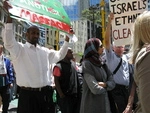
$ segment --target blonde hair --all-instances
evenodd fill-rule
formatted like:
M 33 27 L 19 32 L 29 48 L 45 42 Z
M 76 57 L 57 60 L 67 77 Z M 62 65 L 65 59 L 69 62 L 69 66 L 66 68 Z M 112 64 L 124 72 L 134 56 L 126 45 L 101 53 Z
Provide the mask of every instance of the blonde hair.
M 133 44 L 131 50 L 133 54 L 132 61 L 134 64 L 135 62 L 135 60 L 138 53 L 140 51 L 144 44 L 149 43 L 150 45 L 150 11 L 146 11 L 144 12 L 138 16 L 134 23 L 133 30 L 133 38 L 132 36 L 133 40 Z

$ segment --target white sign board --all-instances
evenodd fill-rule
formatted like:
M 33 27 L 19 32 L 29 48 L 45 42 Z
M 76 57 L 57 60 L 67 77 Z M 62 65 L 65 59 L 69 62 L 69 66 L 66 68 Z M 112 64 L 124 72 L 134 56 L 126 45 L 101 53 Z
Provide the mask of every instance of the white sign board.
M 133 24 L 138 15 L 139 15 L 143 12 L 147 10 L 148 6 L 147 5 L 147 0 L 109 0 L 109 4 L 110 10 L 113 14 L 114 12 L 114 19 L 112 23 L 112 37 L 114 41 L 114 44 L 118 46 L 122 45 L 126 45 L 131 44 L 131 33 Z

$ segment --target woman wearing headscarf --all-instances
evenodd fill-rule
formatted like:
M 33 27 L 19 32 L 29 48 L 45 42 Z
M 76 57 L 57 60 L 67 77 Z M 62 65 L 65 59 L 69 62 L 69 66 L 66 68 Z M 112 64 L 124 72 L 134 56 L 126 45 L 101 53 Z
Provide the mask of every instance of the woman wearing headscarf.
M 110 108 L 108 96 L 107 92 L 108 90 L 112 90 L 115 86 L 115 83 L 113 79 L 112 75 L 108 69 L 109 68 L 104 68 L 103 64 L 101 60 L 101 56 L 103 52 L 103 47 L 101 41 L 97 38 L 92 38 L 88 40 L 85 46 L 83 62 L 82 61 L 83 73 L 84 80 L 83 84 L 83 88 L 81 104 L 80 113 L 111 113 Z

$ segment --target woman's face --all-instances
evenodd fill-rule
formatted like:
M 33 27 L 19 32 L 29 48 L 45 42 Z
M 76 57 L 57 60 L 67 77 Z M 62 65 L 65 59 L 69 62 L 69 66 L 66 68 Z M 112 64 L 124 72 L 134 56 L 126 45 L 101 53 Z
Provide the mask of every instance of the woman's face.
M 100 47 L 99 45 L 98 54 L 101 55 L 102 55 L 104 50 L 104 48 L 102 44 Z

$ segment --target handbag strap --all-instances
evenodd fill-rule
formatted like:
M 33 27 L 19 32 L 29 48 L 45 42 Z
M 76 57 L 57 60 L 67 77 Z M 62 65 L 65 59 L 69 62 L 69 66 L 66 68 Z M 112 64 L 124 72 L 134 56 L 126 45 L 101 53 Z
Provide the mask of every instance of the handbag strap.
M 119 63 L 115 70 L 113 71 L 113 75 L 116 74 L 116 73 L 120 67 L 122 63 L 122 58 L 121 58 Z

